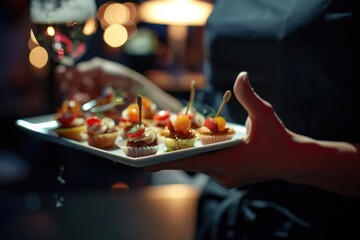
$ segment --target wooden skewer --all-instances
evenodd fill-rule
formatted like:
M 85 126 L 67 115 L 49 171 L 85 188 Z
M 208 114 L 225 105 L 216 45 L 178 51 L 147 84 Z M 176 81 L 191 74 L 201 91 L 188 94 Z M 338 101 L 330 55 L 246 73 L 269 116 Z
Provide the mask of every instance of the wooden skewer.
M 143 124 L 142 123 L 142 96 L 140 95 L 139 94 L 137 98 L 137 102 L 139 109 L 139 125 Z
M 215 116 L 215 117 L 219 116 L 225 105 L 230 99 L 232 95 L 231 91 L 229 90 L 228 90 L 224 93 L 222 102 Z
M 186 110 L 185 115 L 187 115 L 187 114 L 190 109 L 192 110 L 194 102 L 195 96 L 196 87 L 196 83 L 194 79 L 191 83 L 190 92 L 190 96 L 188 105 Z

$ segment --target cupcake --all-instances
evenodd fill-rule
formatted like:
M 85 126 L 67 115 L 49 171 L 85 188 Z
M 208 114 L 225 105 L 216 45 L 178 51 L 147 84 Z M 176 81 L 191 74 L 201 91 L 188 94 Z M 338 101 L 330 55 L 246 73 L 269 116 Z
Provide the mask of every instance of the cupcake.
M 228 90 L 224 93 L 222 102 L 214 118 L 210 117 L 205 120 L 204 125 L 197 130 L 199 137 L 200 140 L 203 145 L 229 140 L 234 136 L 235 132 L 233 128 L 229 127 L 224 117 L 220 116 L 220 114 L 222 110 L 225 105 L 230 99 L 232 95 L 231 91 L 229 90 Z
M 80 107 L 80 104 L 76 101 L 71 99 L 69 100 L 65 100 L 62 104 L 60 109 L 58 109 L 55 118 L 59 125 L 54 131 L 61 137 L 63 137 L 78 141 L 84 140 L 84 134 L 86 131 L 86 125 L 84 117 Z
M 89 145 L 94 147 L 101 148 L 109 148 L 113 147 L 116 139 L 119 134 L 119 131 L 113 119 L 107 117 L 101 118 L 93 116 L 86 119 L 87 126 L 88 142 Z
M 146 127 L 142 124 L 136 124 L 128 131 L 127 135 L 126 146 L 122 146 L 122 148 L 125 154 L 130 157 L 139 157 L 143 156 L 154 155 L 158 151 L 159 145 L 157 135 L 151 130 Z
M 169 121 L 167 122 L 167 126 L 159 133 L 168 151 L 171 151 L 193 147 L 196 141 L 196 135 L 194 129 L 191 128 L 191 120 L 187 115 L 179 114 L 177 115 L 171 116 Z
M 213 118 L 211 117 L 207 118 L 205 121 L 203 126 L 198 129 L 199 138 L 201 142 L 203 145 L 230 140 L 234 136 L 235 132 L 233 128 L 229 127 L 225 119 L 226 118 L 220 117 L 222 116 L 218 116 Z

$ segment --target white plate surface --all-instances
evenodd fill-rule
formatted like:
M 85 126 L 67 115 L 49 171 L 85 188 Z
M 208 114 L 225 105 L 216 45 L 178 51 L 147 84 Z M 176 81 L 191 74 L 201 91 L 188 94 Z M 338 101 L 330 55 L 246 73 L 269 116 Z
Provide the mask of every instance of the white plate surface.
M 234 146 L 244 139 L 246 131 L 244 126 L 231 123 L 228 124 L 235 129 L 235 135 L 231 140 L 207 145 L 202 145 L 198 139 L 193 148 L 185 149 L 170 152 L 166 152 L 166 148 L 162 143 L 156 155 L 134 158 L 126 156 L 120 147 L 115 147 L 112 149 L 101 149 L 90 146 L 86 141 L 80 142 L 60 137 L 53 131 L 58 125 L 54 118 L 54 114 L 49 115 L 46 115 L 28 118 L 20 119 L 16 121 L 16 125 L 22 129 L 27 131 L 35 136 L 41 137 L 46 140 L 89 153 L 114 161 L 134 167 L 143 167 L 174 160 L 190 157 L 199 154 Z M 121 141 L 122 139 L 119 135 L 117 141 Z

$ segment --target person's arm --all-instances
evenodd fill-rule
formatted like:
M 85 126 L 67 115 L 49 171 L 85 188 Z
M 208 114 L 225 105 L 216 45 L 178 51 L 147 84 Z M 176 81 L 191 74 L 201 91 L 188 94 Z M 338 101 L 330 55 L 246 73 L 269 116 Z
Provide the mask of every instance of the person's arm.
M 140 91 L 144 92 L 154 103 L 156 103 L 159 109 L 167 109 L 176 112 L 180 110 L 182 106 L 181 102 L 161 89 L 150 80 L 143 75 L 119 63 L 97 57 L 87 61 L 78 63 L 74 68 L 66 68 L 63 66 L 58 66 L 55 71 L 59 87 L 58 88 L 63 97 L 71 96 L 76 98 L 81 102 L 86 102 L 99 96 L 103 87 L 107 85 L 110 85 L 123 91 L 126 98 L 131 101 L 136 98 L 136 94 Z
M 248 75 L 245 71 L 238 75 L 234 87 L 234 95 L 247 111 L 249 116 L 246 123 L 247 131 L 247 137 L 239 144 L 233 147 L 219 151 L 198 155 L 189 159 L 183 159 L 164 163 L 145 168 L 149 172 L 158 171 L 164 169 L 180 169 L 205 173 L 224 186 L 229 188 L 271 179 L 280 179 L 294 183 L 307 184 L 343 194 L 360 197 L 360 155 L 359 144 L 354 144 L 339 142 L 320 141 L 296 134 L 286 129 L 270 104 L 259 97 L 253 90 L 248 80 Z

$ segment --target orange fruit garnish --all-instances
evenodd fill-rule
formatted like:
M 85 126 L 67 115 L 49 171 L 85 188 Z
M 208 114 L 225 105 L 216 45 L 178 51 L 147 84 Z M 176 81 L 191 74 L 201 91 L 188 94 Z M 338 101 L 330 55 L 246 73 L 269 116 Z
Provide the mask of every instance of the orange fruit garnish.
M 152 102 L 148 97 L 144 96 L 142 96 L 142 106 L 145 111 L 150 111 L 152 103 Z
M 220 116 L 216 117 L 214 119 L 217 125 L 218 130 L 221 131 L 225 130 L 226 129 L 226 125 L 227 123 L 225 119 L 226 118 L 224 118 Z
M 73 115 L 80 115 L 81 111 L 81 107 L 79 102 L 75 100 L 64 100 L 61 106 L 61 112 L 64 113 L 69 113 Z
M 177 115 L 173 122 L 173 126 L 175 131 L 180 132 L 185 132 L 189 130 L 191 126 L 191 121 L 187 115 L 180 114 L 178 115 Z
M 139 109 L 138 105 L 134 103 L 135 104 L 130 104 L 127 109 L 128 109 L 128 120 L 132 122 L 138 122 L 139 120 Z

